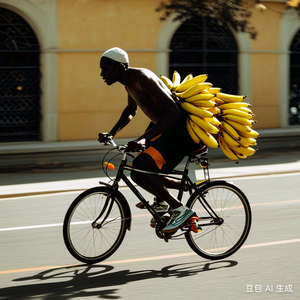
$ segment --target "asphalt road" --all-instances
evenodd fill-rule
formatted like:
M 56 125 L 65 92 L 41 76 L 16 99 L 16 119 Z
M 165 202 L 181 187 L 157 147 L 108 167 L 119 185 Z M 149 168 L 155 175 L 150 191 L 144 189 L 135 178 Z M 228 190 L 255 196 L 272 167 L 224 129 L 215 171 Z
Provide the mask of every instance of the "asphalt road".
M 122 189 L 130 204 L 133 216 L 132 230 L 126 234 L 124 242 L 115 254 L 104 262 L 91 266 L 84 265 L 74 259 L 68 252 L 64 245 L 62 235 L 62 222 L 67 208 L 79 192 L 71 192 L 0 199 L 0 235 L 1 239 L 0 254 L 0 299 L 10 300 L 21 299 L 143 299 L 186 299 L 190 298 L 213 299 L 300 299 L 300 273 L 299 269 L 300 237 L 299 231 L 300 185 L 300 172 L 269 176 L 260 176 L 237 178 L 233 180 L 245 193 L 250 201 L 253 215 L 253 221 L 250 234 L 244 246 L 235 254 L 228 258 L 218 261 L 212 261 L 201 258 L 192 252 L 185 240 L 165 242 L 157 238 L 153 230 L 149 225 L 150 215 L 134 206 L 137 201 L 127 188 Z

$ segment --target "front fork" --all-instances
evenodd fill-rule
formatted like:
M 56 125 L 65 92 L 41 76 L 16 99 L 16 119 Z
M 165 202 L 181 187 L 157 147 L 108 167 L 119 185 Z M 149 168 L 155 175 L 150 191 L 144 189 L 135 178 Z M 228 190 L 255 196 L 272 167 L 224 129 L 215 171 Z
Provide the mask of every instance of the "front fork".
M 93 221 L 92 226 L 93 228 L 100 229 L 106 220 L 110 213 L 114 202 L 114 200 L 113 200 L 118 190 L 118 182 L 115 181 L 113 185 L 111 186 L 108 184 L 101 182 L 98 183 L 103 184 L 111 188 L 111 192 L 107 197 L 104 205 L 100 213 L 97 218 Z M 104 216 L 101 222 L 99 223 L 96 222 L 103 216 Z
M 99 183 L 108 187 L 112 190 L 111 191 L 108 195 L 105 202 L 104 206 L 98 217 L 93 221 L 92 226 L 93 228 L 97 228 L 97 229 L 101 228 L 103 224 L 106 220 L 110 213 L 113 205 L 114 199 L 118 191 L 119 187 L 119 183 L 122 177 L 127 177 L 123 175 L 124 167 L 126 165 L 127 161 L 127 156 L 124 152 L 123 158 L 122 160 L 115 179 L 112 185 L 105 183 L 100 181 Z M 99 223 L 96 222 L 105 214 L 103 220 Z

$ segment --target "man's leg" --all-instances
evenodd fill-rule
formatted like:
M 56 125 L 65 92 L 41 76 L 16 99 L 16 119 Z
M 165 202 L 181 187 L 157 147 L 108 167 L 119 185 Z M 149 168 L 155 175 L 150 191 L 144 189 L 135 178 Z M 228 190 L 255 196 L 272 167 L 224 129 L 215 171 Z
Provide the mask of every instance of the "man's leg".
M 156 198 L 162 201 L 166 201 L 172 208 L 177 208 L 183 205 L 178 201 L 175 197 L 170 194 L 165 185 L 166 179 L 161 178 L 160 176 L 150 175 L 143 173 L 132 172 L 131 177 L 136 183 L 150 193 L 156 196 Z M 147 154 L 140 154 L 133 162 L 133 166 L 138 169 L 145 170 L 153 172 L 160 172 L 155 162 L 151 156 Z M 175 186 L 177 184 L 173 184 L 168 181 L 170 185 Z
M 165 187 L 169 189 L 174 189 L 178 190 L 180 189 L 181 181 L 177 180 L 175 180 L 165 177 L 160 176 L 161 179 Z M 131 174 L 131 178 L 134 182 L 147 191 L 152 194 L 153 193 L 152 190 L 150 190 L 148 186 L 143 183 L 145 182 L 141 180 L 136 172 L 132 172 Z M 188 186 L 186 184 L 184 187 L 184 191 L 186 191 L 188 190 Z M 158 199 L 162 201 L 160 202 L 165 201 L 162 199 Z M 155 172 L 158 172 L 160 170 L 155 170 Z
M 137 179 L 139 185 L 154 195 L 159 199 L 163 199 L 169 204 L 172 209 L 170 211 L 170 219 L 166 227 L 162 229 L 162 232 L 167 233 L 171 233 L 175 231 L 181 227 L 186 221 L 194 215 L 194 211 L 185 206 L 169 193 L 165 186 L 163 181 L 160 176 L 150 175 L 143 173 L 136 173 L 132 176 L 133 180 Z M 133 167 L 143 170 L 158 172 L 156 164 L 150 155 L 146 154 L 141 154 L 133 163 Z M 150 220 L 151 226 L 155 228 L 155 221 Z

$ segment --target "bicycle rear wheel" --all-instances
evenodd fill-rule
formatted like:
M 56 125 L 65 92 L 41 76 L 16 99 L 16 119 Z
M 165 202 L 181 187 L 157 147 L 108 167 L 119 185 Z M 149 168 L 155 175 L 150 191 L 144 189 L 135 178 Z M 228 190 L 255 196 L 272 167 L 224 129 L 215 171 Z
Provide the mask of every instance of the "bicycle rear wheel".
M 63 225 L 63 235 L 65 244 L 72 256 L 82 262 L 91 264 L 99 262 L 104 260 L 110 256 L 118 249 L 122 242 L 126 233 L 126 229 L 130 227 L 131 217 L 129 208 L 122 194 L 118 192 L 114 199 L 109 198 L 111 189 L 107 187 L 97 187 L 88 190 L 79 195 L 73 202 L 69 208 L 66 214 Z M 103 214 L 100 219 L 95 222 L 99 215 L 103 210 Z M 109 209 L 110 203 L 112 204 L 110 212 Z
M 215 181 L 203 185 L 199 190 L 194 192 L 187 202 L 187 206 L 194 210 L 200 218 L 200 224 L 202 231 L 198 233 L 190 231 L 185 234 L 186 239 L 190 247 L 199 255 L 205 258 L 214 260 L 226 258 L 236 252 L 244 243 L 249 233 L 251 225 L 251 209 L 248 200 L 242 191 L 236 186 L 225 181 Z M 202 205 L 203 201 L 202 196 L 220 219 L 219 225 L 215 224 L 209 225 L 209 223 L 215 222 L 216 218 L 211 216 Z M 208 227 L 203 225 L 208 223 Z

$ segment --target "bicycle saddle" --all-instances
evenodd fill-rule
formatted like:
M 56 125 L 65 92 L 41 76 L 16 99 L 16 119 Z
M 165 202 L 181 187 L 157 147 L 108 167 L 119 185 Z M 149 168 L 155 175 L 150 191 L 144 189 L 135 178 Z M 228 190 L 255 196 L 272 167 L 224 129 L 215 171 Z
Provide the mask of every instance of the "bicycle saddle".
M 204 145 L 201 145 L 199 149 L 195 150 L 189 152 L 189 155 L 201 155 L 206 154 L 208 149 L 207 145 L 203 144 Z

